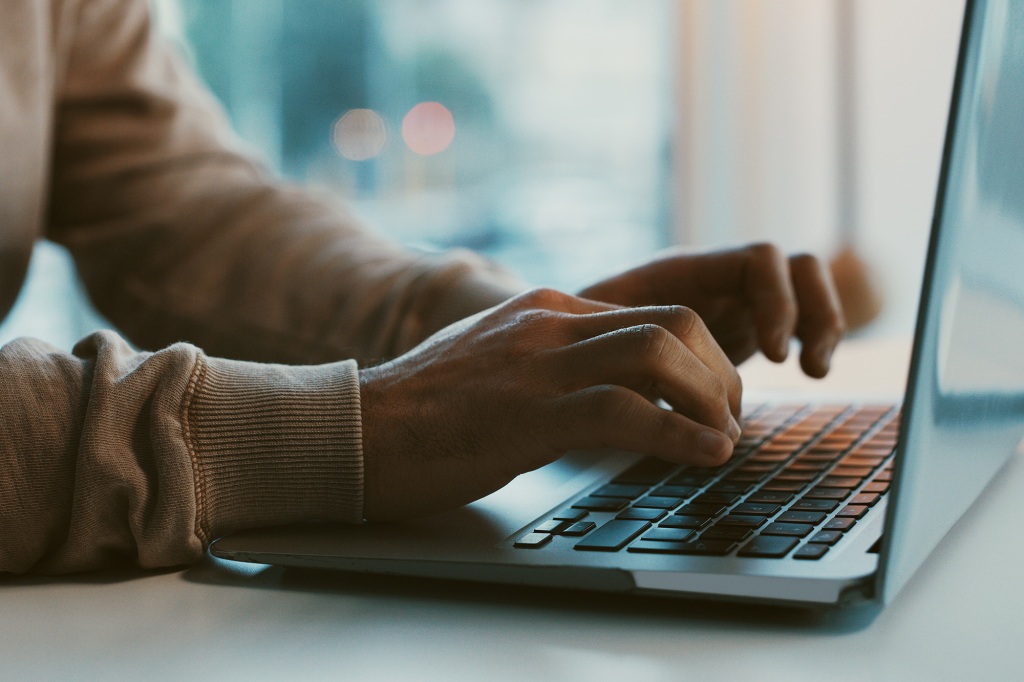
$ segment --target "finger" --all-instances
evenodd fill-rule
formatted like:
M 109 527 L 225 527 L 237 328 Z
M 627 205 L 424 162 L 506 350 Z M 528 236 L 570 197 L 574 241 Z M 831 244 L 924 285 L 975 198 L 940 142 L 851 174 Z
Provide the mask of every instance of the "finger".
M 562 449 L 619 449 L 651 455 L 670 461 L 705 466 L 718 466 L 726 462 L 733 452 L 733 442 L 722 432 L 697 423 L 683 415 L 655 406 L 636 393 L 620 386 L 593 386 L 560 398 L 554 410 L 562 427 Z
M 674 410 L 698 422 L 727 434 L 735 441 L 739 436 L 738 413 L 731 408 L 730 393 L 741 396 L 740 380 L 731 363 L 726 362 L 730 370 L 725 378 L 707 367 L 685 344 L 664 328 L 652 323 L 618 330 L 575 344 L 562 350 L 557 361 L 577 382 L 574 387 L 614 384 L 642 393 L 651 386 Z
M 680 306 L 663 306 L 659 307 L 633 308 L 580 316 L 571 321 L 573 329 L 578 339 L 588 339 L 622 330 L 653 324 L 666 330 L 682 343 L 704 365 L 724 380 L 732 414 L 738 418 L 740 413 L 742 397 L 742 385 L 736 368 L 699 316 L 693 310 Z M 650 348 L 650 342 L 659 340 L 654 338 L 639 338 L 625 343 L 636 343 L 639 347 L 631 349 L 644 357 L 657 348 Z M 656 335 L 656 330 L 647 330 Z
M 822 378 L 829 370 L 832 353 L 845 331 L 845 324 L 839 298 L 830 274 L 818 259 L 810 255 L 803 254 L 790 258 L 790 269 L 799 307 L 799 320 L 795 331 L 802 344 L 801 366 L 808 375 Z
M 762 352 L 771 360 L 778 362 L 784 361 L 788 354 L 789 342 L 796 328 L 798 311 L 796 295 L 792 284 L 788 260 L 778 248 L 770 244 L 758 244 L 747 248 L 747 260 L 743 280 L 745 293 L 753 308 L 758 337 Z

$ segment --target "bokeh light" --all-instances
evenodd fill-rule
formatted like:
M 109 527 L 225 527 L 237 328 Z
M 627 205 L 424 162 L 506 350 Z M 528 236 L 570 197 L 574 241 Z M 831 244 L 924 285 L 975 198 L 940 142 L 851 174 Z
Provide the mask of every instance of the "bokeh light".
M 428 156 L 440 153 L 449 147 L 455 135 L 455 126 L 452 114 L 445 106 L 437 102 L 421 102 L 413 107 L 404 117 L 402 125 L 402 135 L 405 142 L 412 151 L 421 155 Z
M 348 111 L 336 121 L 333 130 L 333 142 L 336 149 L 344 158 L 355 161 L 364 161 L 378 156 L 385 147 L 387 140 L 387 127 L 382 117 L 371 109 L 353 109 Z

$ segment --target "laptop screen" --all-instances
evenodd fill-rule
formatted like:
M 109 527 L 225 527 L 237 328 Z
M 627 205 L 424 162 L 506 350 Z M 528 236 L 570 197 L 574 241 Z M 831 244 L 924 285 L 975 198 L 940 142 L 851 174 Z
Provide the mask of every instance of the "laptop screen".
M 894 488 L 883 546 L 882 593 L 885 603 L 893 597 L 1016 449 L 1024 436 L 1024 3 L 1005 0 L 968 2 L 923 291 Z

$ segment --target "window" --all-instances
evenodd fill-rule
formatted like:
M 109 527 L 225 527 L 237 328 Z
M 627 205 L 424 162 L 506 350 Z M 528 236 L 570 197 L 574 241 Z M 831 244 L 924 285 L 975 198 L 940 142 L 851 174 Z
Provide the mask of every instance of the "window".
M 166 27 L 181 40 L 200 73 L 225 105 L 238 130 L 286 177 L 327 187 L 346 198 L 368 222 L 411 245 L 439 248 L 465 246 L 502 261 L 534 283 L 570 287 L 667 244 L 667 189 L 671 91 L 669 0 L 635 3 L 618 0 L 562 0 L 553 3 L 516 0 L 260 0 L 165 0 L 161 6 Z

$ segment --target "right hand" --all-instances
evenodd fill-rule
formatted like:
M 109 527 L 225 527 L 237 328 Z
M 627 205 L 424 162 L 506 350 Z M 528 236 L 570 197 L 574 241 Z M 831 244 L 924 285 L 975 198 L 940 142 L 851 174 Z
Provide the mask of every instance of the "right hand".
M 729 459 L 738 436 L 742 386 L 736 370 L 695 312 L 680 306 L 624 308 L 538 288 L 439 331 L 409 352 L 389 362 L 361 371 L 366 518 L 373 520 L 417 516 L 463 505 L 501 488 L 519 474 L 544 465 L 575 449 L 620 449 L 652 455 L 674 462 L 716 467 Z M 664 399 L 671 411 L 653 404 L 652 399 Z

